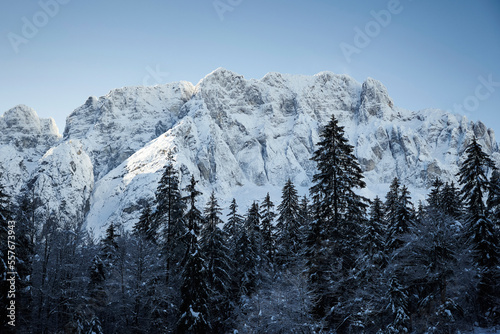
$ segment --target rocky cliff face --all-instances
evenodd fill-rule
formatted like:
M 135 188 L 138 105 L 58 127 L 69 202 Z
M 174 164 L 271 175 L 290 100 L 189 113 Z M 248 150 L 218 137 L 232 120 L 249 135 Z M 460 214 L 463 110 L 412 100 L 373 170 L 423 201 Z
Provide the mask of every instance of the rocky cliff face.
M 40 119 L 34 110 L 24 105 L 19 105 L 4 113 L 0 118 L 0 179 L 12 196 L 18 194 L 23 185 L 29 180 L 37 167 L 38 161 L 45 153 L 50 148 L 60 142 L 61 136 L 57 127 L 53 119 Z
M 466 145 L 474 135 L 496 162 L 500 162 L 499 150 L 492 131 L 483 124 L 470 122 L 464 117 L 439 110 L 407 111 L 394 105 L 383 84 L 371 78 L 360 84 L 348 76 L 324 72 L 311 77 L 270 73 L 260 80 L 247 80 L 235 73 L 219 68 L 194 86 L 186 82 L 150 87 L 133 87 L 118 89 L 101 98 L 91 98 L 69 116 L 62 141 L 57 135 L 45 137 L 44 145 L 37 148 L 38 155 L 23 156 L 15 141 L 29 125 L 14 129 L 3 124 L 10 111 L 3 116 L 0 130 L 11 134 L 9 138 L 0 137 L 2 148 L 31 160 L 35 166 L 25 172 L 22 179 L 36 178 L 37 185 L 52 206 L 70 203 L 71 208 L 65 208 L 65 215 L 69 218 L 85 209 L 87 227 L 100 231 L 111 221 L 130 227 L 137 220 L 141 204 L 152 199 L 169 150 L 173 151 L 185 185 L 191 174 L 200 180 L 200 188 L 207 194 L 214 188 L 220 198 L 227 201 L 236 196 L 244 210 L 250 199 L 261 199 L 268 190 L 277 202 L 283 185 L 289 177 L 305 193 L 316 168 L 310 160 L 323 125 L 335 114 L 343 126 L 365 173 L 367 183 L 366 196 L 384 195 L 391 180 L 397 175 L 418 196 L 422 197 L 436 176 L 453 181 Z M 1 166 L 10 166 L 2 157 Z

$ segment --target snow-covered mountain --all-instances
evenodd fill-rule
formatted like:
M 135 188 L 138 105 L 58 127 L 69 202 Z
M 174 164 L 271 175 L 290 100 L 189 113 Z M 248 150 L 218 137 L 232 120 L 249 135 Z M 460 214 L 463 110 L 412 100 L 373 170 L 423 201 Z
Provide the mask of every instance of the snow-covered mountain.
M 413 112 L 395 106 L 382 83 L 370 78 L 361 84 L 348 76 L 324 72 L 312 76 L 290 75 L 271 73 L 259 80 L 248 80 L 233 72 L 220 68 L 209 74 L 195 86 L 186 81 L 151 87 L 129 87 L 114 90 L 100 98 L 91 97 L 70 115 L 62 139 L 53 120 L 41 120 L 29 107 L 19 106 L 6 112 L 0 119 L 0 165 L 1 181 L 15 194 L 29 181 L 41 195 L 46 207 L 58 213 L 65 219 L 75 219 L 84 212 L 87 226 L 100 233 L 109 222 L 122 223 L 128 228 L 137 220 L 142 203 L 152 200 L 169 150 L 173 151 L 184 185 L 193 173 L 206 197 L 212 189 L 226 202 L 236 196 L 243 211 L 252 199 L 262 199 L 268 191 L 275 202 L 279 201 L 280 191 L 286 180 L 290 177 L 304 194 L 310 185 L 316 167 L 310 159 L 322 127 L 334 113 L 343 126 L 364 171 L 368 187 L 363 191 L 366 196 L 384 196 L 392 179 L 397 176 L 408 186 L 417 199 L 424 197 L 430 184 L 437 175 L 444 180 L 453 180 L 465 147 L 474 135 L 499 165 L 500 153 L 493 131 L 480 122 L 474 123 L 461 116 L 434 109 Z

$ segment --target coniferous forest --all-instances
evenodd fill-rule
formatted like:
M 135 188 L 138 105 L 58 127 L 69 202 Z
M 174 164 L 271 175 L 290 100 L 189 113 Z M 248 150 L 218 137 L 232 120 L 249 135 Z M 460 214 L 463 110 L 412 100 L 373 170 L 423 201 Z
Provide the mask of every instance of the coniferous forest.
M 228 208 L 222 208 L 215 193 L 211 194 L 207 203 L 200 203 L 197 182 L 193 177 L 186 187 L 181 187 L 173 156 L 169 156 L 159 184 L 152 184 L 156 200 L 142 205 L 140 218 L 130 232 L 115 224 L 108 225 L 104 238 L 98 239 L 82 227 L 83 221 L 59 221 L 57 211 L 46 210 L 47 216 L 34 215 L 43 202 L 28 186 L 19 198 L 10 198 L 4 188 L 0 186 L 1 246 L 2 270 L 1 305 L 9 305 L 8 293 L 11 289 L 8 240 L 12 229 L 7 222 L 15 221 L 16 307 L 15 328 L 10 327 L 7 306 L 1 309 L 2 332 L 33 333 L 455 333 L 472 330 L 473 326 L 491 327 L 500 324 L 500 271 L 499 267 L 500 201 L 500 174 L 475 139 L 467 145 L 464 161 L 454 183 L 435 179 L 424 202 L 412 203 L 409 190 L 401 180 L 394 179 L 385 198 L 366 199 L 358 191 L 365 187 L 362 171 L 338 121 L 333 117 L 323 130 L 312 159 L 318 167 L 308 196 L 300 197 L 291 179 L 283 185 L 281 199 L 257 198 L 246 212 L 241 212 L 234 198 Z

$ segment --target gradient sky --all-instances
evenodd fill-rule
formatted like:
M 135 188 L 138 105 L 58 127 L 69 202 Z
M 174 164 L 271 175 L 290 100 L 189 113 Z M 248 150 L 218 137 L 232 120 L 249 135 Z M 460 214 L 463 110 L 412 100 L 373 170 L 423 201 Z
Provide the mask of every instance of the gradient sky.
M 248 78 L 260 78 L 270 71 L 298 74 L 315 74 L 324 70 L 352 75 L 360 83 L 370 76 L 382 82 L 397 105 L 411 110 L 438 108 L 458 112 L 463 104 L 461 112 L 473 120 L 480 120 L 500 134 L 500 1 L 414 0 L 386 1 L 310 0 L 306 1 L 274 0 L 189 0 L 179 1 L 157 0 L 85 0 L 3 1 L 0 16 L 0 114 L 18 104 L 25 104 L 35 109 L 41 117 L 54 117 L 62 134 L 66 117 L 89 97 L 105 95 L 112 89 L 130 85 L 157 84 L 185 80 L 195 83 L 218 67 L 224 67 Z M 371 13 L 390 10 L 390 22 L 377 23 Z M 349 60 L 344 56 L 341 45 L 356 47 Z M 368 41 L 360 39 L 358 31 L 369 32 Z

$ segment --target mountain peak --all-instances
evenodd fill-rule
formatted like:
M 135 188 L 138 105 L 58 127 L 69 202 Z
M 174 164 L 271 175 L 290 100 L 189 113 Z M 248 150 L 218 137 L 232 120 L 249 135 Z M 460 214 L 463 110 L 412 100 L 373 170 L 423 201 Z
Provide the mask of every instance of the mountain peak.
M 39 134 L 59 136 L 59 132 L 58 128 L 53 118 L 45 119 L 41 119 L 33 108 L 20 104 L 6 111 L 0 118 L 0 129 L 4 129 L 1 134 L 8 132 L 12 134 L 15 133 L 30 134 L 32 135 Z

